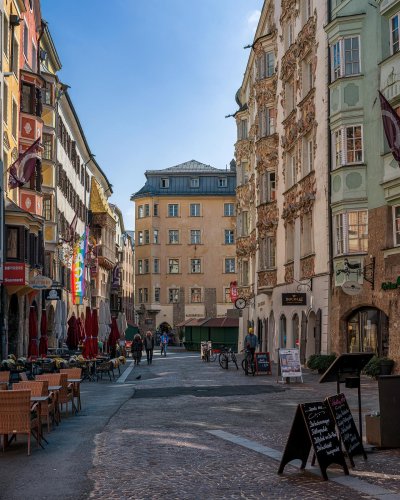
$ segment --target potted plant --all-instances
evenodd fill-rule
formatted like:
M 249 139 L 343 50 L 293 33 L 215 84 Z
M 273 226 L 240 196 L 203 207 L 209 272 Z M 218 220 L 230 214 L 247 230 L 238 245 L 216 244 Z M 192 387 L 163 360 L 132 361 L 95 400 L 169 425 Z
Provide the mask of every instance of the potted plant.
M 375 379 L 380 375 L 390 375 L 392 371 L 395 362 L 391 359 L 386 357 L 379 357 L 375 355 L 367 364 L 364 368 L 363 371 L 364 374 L 371 377 Z
M 380 375 L 391 375 L 393 368 L 394 364 L 394 360 L 391 359 L 386 357 L 382 357 L 379 361 L 380 367 Z
M 326 371 L 336 358 L 336 354 L 331 354 L 327 355 L 321 354 L 315 354 L 310 356 L 307 362 L 307 367 L 312 370 L 317 370 L 319 374 L 323 374 Z

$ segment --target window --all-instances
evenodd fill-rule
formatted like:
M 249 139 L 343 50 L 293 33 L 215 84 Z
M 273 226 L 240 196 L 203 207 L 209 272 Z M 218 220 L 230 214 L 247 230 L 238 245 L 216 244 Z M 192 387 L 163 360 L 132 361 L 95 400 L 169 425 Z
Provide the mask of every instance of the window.
M 170 288 L 168 291 L 168 302 L 171 303 L 175 303 L 179 302 L 179 289 L 177 288 Z
M 142 259 L 139 259 L 138 262 L 138 274 L 143 274 L 143 263 Z
M 313 141 L 310 136 L 306 136 L 308 137 L 303 138 L 303 159 L 302 163 L 303 171 L 303 176 L 305 176 L 309 174 L 313 169 Z
M 287 22 L 286 26 L 284 28 L 284 42 L 285 50 L 286 50 L 293 44 L 294 40 L 294 21 L 290 18 Z
M 154 287 L 154 302 L 159 303 L 160 301 L 160 288 L 156 287 L 155 289 Z
M 19 239 L 19 230 L 18 228 L 8 227 L 7 225 L 7 244 L 6 257 L 10 259 L 18 259 L 19 257 L 19 248 L 20 244 Z
M 225 273 L 234 273 L 236 272 L 235 265 L 235 258 L 226 258 L 225 261 Z
M 257 79 L 263 79 L 267 77 L 271 77 L 274 73 L 274 52 L 266 52 L 259 57 L 257 61 Z
M 354 36 L 341 39 L 332 46 L 332 79 L 334 80 L 343 76 L 348 76 L 355 75 L 360 73 L 360 40 L 359 36 Z
M 145 230 L 144 233 L 144 243 L 146 244 L 150 244 L 150 232 L 149 230 Z
M 230 288 L 224 288 L 224 302 L 227 303 L 231 303 L 232 301 L 231 302 Z
M 193 188 L 199 188 L 199 178 L 191 178 L 190 181 L 190 187 Z
M 240 271 L 239 276 L 241 285 L 246 286 L 249 284 L 249 262 L 246 260 L 244 260 L 240 262 Z
M 190 266 L 190 272 L 193 273 L 201 273 L 201 259 L 191 259 Z
M 9 54 L 9 21 L 8 19 L 4 14 L 3 19 L 3 51 L 6 57 L 8 58 Z
M 48 81 L 44 82 L 44 86 L 42 88 L 42 97 L 43 103 L 47 105 L 51 105 L 53 104 L 52 99 L 52 86 Z
M 161 178 L 160 181 L 160 187 L 163 188 L 169 188 L 169 178 Z
M 218 181 L 218 187 L 222 188 L 223 187 L 227 187 L 228 183 L 227 182 L 227 178 L 225 177 L 223 178 L 219 178 Z
M 138 296 L 139 294 L 138 300 L 139 298 L 139 303 L 143 303 L 143 289 L 141 288 L 139 288 L 138 293 L 139 291 Z
M 200 204 L 196 203 L 194 204 L 190 204 L 190 216 L 193 217 L 199 217 L 200 215 Z
M 225 233 L 225 240 L 224 238 L 225 244 L 234 244 L 235 240 L 234 239 L 234 230 L 225 230 L 224 235 Z
M 352 253 L 366 252 L 368 247 L 368 211 L 354 211 L 335 215 L 335 249 L 336 255 Z
M 238 140 L 244 140 L 248 138 L 248 123 L 247 119 L 240 119 L 237 125 L 238 129 Z
M 18 80 L 19 77 L 18 72 L 19 67 L 18 63 L 19 49 L 19 45 L 15 36 L 14 37 L 12 42 L 13 44 L 13 50 L 12 52 L 13 58 L 11 62 L 12 70 Z
M 159 206 L 158 204 L 154 204 L 153 207 L 153 216 L 158 217 L 159 213 Z
M 144 209 L 144 215 L 145 217 L 149 217 L 150 215 L 150 208 L 149 204 L 145 204 Z
M 179 272 L 179 260 L 177 259 L 169 259 L 168 264 L 169 273 L 172 274 L 178 274 Z
M 153 232 L 153 242 L 154 244 L 158 244 L 159 242 L 159 231 L 156 229 L 154 229 Z
M 12 103 L 12 134 L 15 139 L 17 138 L 18 122 L 18 109 L 17 104 L 14 99 Z
M 143 302 L 147 303 L 148 301 L 148 288 L 144 288 L 143 291 Z
M 191 288 L 190 291 L 191 303 L 200 303 L 201 301 L 201 288 Z
M 139 219 L 144 217 L 144 209 L 143 205 L 139 205 L 138 208 L 138 217 Z
M 390 38 L 391 46 L 391 53 L 393 54 L 399 51 L 399 23 L 400 13 L 398 13 L 390 19 L 390 34 L 391 40 Z
M 275 238 L 271 236 L 267 236 L 267 237 L 260 240 L 259 261 L 259 269 L 262 270 L 270 269 L 276 267 L 276 251 Z
M 262 174 L 260 182 L 260 203 L 266 203 L 274 201 L 276 198 L 276 177 L 275 172 L 267 171 Z
M 288 189 L 292 186 L 297 182 L 296 162 L 296 158 L 293 150 L 292 152 L 287 154 L 286 161 L 286 188 Z
M 237 230 L 238 236 L 242 237 L 244 236 L 248 236 L 249 232 L 249 212 L 247 211 L 242 211 L 239 215 L 238 217 L 237 224 L 238 225 Z
M 37 71 L 37 51 L 36 47 L 32 42 L 32 71 L 35 72 Z
M 139 231 L 138 234 L 138 245 L 143 245 L 143 231 Z
M 313 87 L 314 86 L 313 75 L 313 65 L 311 59 L 312 58 L 306 58 L 302 63 L 302 95 L 304 98 Z
M 271 135 L 275 133 L 276 110 L 272 108 L 267 108 L 260 111 L 258 115 L 258 121 L 259 119 L 258 128 L 259 137 L 265 137 Z
M 201 243 L 201 231 L 196 229 L 197 230 L 190 230 L 190 243 L 196 245 Z
M 225 203 L 224 206 L 224 216 L 233 216 L 235 215 L 234 208 L 234 204 L 232 203 Z
M 52 208 L 51 197 L 46 195 L 45 195 L 43 199 L 43 216 L 46 221 L 51 221 L 52 219 Z
M 23 34 L 24 40 L 23 39 L 24 45 L 24 55 L 26 60 L 28 60 L 28 56 L 29 38 L 29 32 L 28 27 L 26 23 L 24 23 L 24 36 Z
M 308 255 L 312 253 L 314 249 L 313 240 L 313 232 L 312 215 L 311 211 L 303 215 L 302 221 L 301 236 L 301 256 L 303 257 Z
M 171 217 L 178 217 L 178 204 L 169 204 L 168 207 L 168 216 Z
M 312 15 L 312 0 L 302 0 L 302 13 L 303 23 L 304 25 L 307 21 Z
M 149 265 L 149 259 L 144 259 L 143 263 L 144 261 L 143 270 L 144 274 L 148 274 L 150 272 Z
M 159 274 L 160 272 L 160 260 L 158 258 L 154 258 L 153 261 L 153 273 L 155 274 Z
M 169 244 L 178 244 L 179 242 L 179 231 L 177 230 L 169 230 Z
M 42 156 L 44 159 L 51 160 L 53 159 L 53 142 L 52 135 L 43 133 L 42 139 L 43 151 Z
M 285 116 L 287 116 L 291 113 L 295 106 L 295 101 L 294 82 L 292 78 L 291 80 L 285 83 L 285 98 L 284 102 L 285 108 Z
M 3 92 L 3 120 L 6 125 L 8 122 L 8 86 L 4 81 Z
M 334 156 L 333 161 L 335 168 L 337 168 L 343 165 L 355 163 L 359 163 L 363 161 L 363 131 L 361 125 L 353 125 L 335 130 L 332 135 L 333 147 L 332 147 Z
M 294 240 L 295 242 L 294 235 L 295 227 L 294 222 L 288 222 L 286 226 L 286 262 L 292 262 L 294 259 Z

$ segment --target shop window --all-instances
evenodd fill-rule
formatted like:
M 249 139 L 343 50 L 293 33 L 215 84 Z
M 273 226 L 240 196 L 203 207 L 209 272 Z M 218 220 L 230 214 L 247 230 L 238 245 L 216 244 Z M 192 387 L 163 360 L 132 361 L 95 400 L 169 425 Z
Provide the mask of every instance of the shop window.
M 370 352 L 382 356 L 387 356 L 389 344 L 388 323 L 388 318 L 383 312 L 378 309 L 365 307 L 367 308 L 360 308 L 349 316 L 346 323 L 347 339 L 347 348 L 349 353 L 358 352 Z
M 192 303 L 200 303 L 201 301 L 201 288 L 191 288 L 190 292 L 191 300 Z

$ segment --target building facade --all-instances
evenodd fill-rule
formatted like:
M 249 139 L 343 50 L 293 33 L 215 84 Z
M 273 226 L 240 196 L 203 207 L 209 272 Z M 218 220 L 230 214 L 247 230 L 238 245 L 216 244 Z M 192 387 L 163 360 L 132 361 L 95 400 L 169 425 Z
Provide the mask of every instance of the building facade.
M 324 29 L 327 18 L 325 3 L 316 5 L 310 0 L 285 0 L 278 2 L 265 0 L 242 84 L 235 98 L 240 108 L 235 114 L 238 133 L 235 149 L 237 168 L 237 250 L 239 295 L 247 300 L 241 330 L 242 337 L 246 334 L 248 326 L 254 326 L 261 343 L 260 349 L 271 352 L 276 361 L 278 348 L 300 347 L 302 361 L 311 354 L 329 350 L 328 338 L 329 252 L 327 134 L 327 47 Z
M 139 316 L 139 325 L 142 330 L 159 328 L 168 330 L 186 319 L 223 316 L 232 305 L 229 294 L 230 283 L 236 279 L 235 208 L 235 194 L 236 172 L 233 165 L 230 170 L 220 170 L 193 160 L 164 170 L 152 170 L 145 173 L 147 181 L 143 188 L 132 196 L 135 206 L 135 309 Z

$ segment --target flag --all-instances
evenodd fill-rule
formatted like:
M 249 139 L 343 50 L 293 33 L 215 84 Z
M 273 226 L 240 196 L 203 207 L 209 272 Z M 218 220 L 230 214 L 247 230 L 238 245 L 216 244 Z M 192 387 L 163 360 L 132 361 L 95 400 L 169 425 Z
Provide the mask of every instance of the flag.
M 19 187 L 21 187 L 30 180 L 35 170 L 37 161 L 42 159 L 39 154 L 40 146 L 40 137 L 24 152 L 20 154 L 17 160 L 9 167 L 9 178 L 8 182 L 10 190 Z
M 383 124 L 386 137 L 391 151 L 396 161 L 400 163 L 400 117 L 398 116 L 393 108 L 380 91 L 379 94 L 381 106 Z

